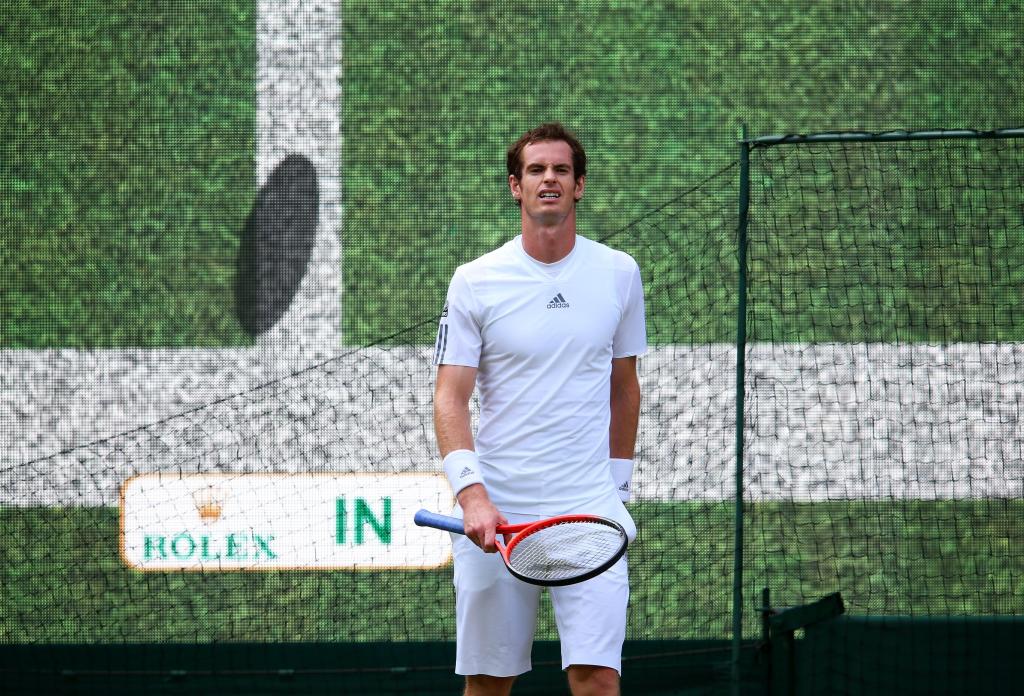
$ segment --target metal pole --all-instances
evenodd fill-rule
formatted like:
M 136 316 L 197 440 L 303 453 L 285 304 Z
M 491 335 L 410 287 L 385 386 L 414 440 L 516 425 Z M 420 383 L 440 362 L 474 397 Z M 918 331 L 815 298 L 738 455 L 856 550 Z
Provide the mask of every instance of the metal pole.
M 740 146 L 740 184 L 738 238 L 738 290 L 736 356 L 736 434 L 734 552 L 731 679 L 733 696 L 739 696 L 741 689 L 740 661 L 742 644 L 743 570 L 743 475 L 745 369 L 747 282 L 747 227 L 749 204 L 749 156 L 750 146 L 746 139 L 746 128 L 744 124 Z

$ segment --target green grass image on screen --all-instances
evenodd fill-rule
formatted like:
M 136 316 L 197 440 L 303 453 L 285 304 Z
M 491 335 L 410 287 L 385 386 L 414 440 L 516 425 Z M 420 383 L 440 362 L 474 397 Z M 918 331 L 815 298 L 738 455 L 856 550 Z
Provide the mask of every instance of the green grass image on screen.
M 501 149 L 530 123 L 557 117 L 576 127 L 591 151 L 591 177 L 582 217 L 586 234 L 602 238 L 734 158 L 736 126 L 742 121 L 755 133 L 971 124 L 979 128 L 1004 126 L 1024 100 L 1012 71 L 1020 56 L 1011 7 L 989 1 L 961 11 L 945 2 L 927 2 L 916 8 L 851 8 L 828 2 L 741 8 L 706 0 L 681 7 L 645 3 L 598 11 L 590 5 L 546 6 L 526 17 L 503 5 L 468 11 L 456 3 L 405 7 L 378 2 L 344 2 L 343 166 L 344 188 L 345 343 L 356 346 L 437 314 L 453 266 L 498 245 L 516 230 L 516 213 L 506 194 Z M 255 3 L 187 3 L 188 13 L 88 4 L 60 10 L 57 3 L 5 5 L 4 24 L 18 33 L 2 47 L 10 75 L 0 88 L 11 119 L 0 159 L 0 185 L 10 203 L 2 222 L 18 235 L 3 251 L 6 327 L 0 342 L 6 347 L 247 345 L 230 310 L 236 236 L 253 198 Z M 686 312 L 707 316 L 708 301 L 695 296 Z M 706 340 L 731 341 L 725 328 L 711 330 Z M 956 46 L 957 80 L 948 77 Z M 426 326 L 417 342 L 431 342 Z
M 450 568 L 426 571 L 142 573 L 122 566 L 117 549 L 118 510 L 109 508 L 45 509 L 0 510 L 0 556 L 5 574 L 0 641 L 17 643 L 96 642 L 136 642 L 449 640 L 454 634 Z M 879 500 L 818 503 L 752 503 L 746 530 L 749 545 L 766 553 L 746 556 L 749 598 L 760 596 L 758 581 L 770 576 L 774 601 L 780 606 L 840 590 L 850 612 L 872 615 L 1008 614 L 1024 602 L 1023 500 L 901 501 Z M 641 534 L 629 553 L 633 572 L 629 635 L 645 639 L 727 639 L 731 594 L 732 507 L 730 503 L 643 503 L 631 506 Z M 546 608 L 537 632 L 540 639 L 556 639 L 552 616 Z M 757 636 L 759 616 L 748 611 L 744 631 Z M 806 553 L 812 548 L 819 556 L 815 563 Z
M 250 341 L 234 316 L 233 286 L 239 234 L 255 195 L 255 4 L 253 0 L 197 1 L 172 4 L 25 2 L 5 4 L 1 15 L 6 34 L 0 41 L 5 71 L 0 90 L 7 120 L 0 146 L 0 191 L 4 200 L 1 292 L 5 303 L 0 347 L 160 347 L 249 345 Z

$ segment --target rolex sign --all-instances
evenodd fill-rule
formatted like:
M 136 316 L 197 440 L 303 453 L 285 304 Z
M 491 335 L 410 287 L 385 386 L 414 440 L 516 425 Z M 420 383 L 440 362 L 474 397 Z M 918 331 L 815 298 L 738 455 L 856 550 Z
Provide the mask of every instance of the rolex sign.
M 202 571 L 235 570 L 434 568 L 448 563 L 452 551 L 448 535 L 413 525 L 412 518 L 419 508 L 445 511 L 453 505 L 449 484 L 443 476 L 419 474 L 199 474 L 195 475 L 151 474 L 129 478 L 121 488 L 121 555 L 126 565 L 142 570 L 176 569 Z

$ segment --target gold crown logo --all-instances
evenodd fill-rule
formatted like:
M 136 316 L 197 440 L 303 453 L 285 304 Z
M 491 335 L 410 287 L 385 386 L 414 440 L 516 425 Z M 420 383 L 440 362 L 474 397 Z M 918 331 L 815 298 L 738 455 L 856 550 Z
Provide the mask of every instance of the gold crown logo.
M 211 486 L 194 493 L 193 497 L 197 511 L 202 521 L 208 523 L 215 521 L 220 518 L 224 505 L 222 492 Z

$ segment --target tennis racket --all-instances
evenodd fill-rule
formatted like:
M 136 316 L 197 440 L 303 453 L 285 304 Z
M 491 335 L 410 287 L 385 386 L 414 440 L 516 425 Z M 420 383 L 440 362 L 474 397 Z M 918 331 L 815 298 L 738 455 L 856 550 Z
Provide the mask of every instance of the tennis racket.
M 528 583 L 545 586 L 561 586 L 580 582 L 599 575 L 616 563 L 626 550 L 628 542 L 627 534 L 621 525 L 613 520 L 593 515 L 576 514 L 558 516 L 529 523 L 496 526 L 497 534 L 511 535 L 506 544 L 496 538 L 497 548 L 506 566 L 512 575 Z M 465 535 L 463 520 L 420 509 L 414 516 L 415 524 Z

